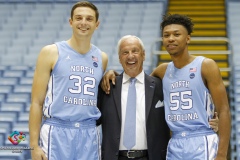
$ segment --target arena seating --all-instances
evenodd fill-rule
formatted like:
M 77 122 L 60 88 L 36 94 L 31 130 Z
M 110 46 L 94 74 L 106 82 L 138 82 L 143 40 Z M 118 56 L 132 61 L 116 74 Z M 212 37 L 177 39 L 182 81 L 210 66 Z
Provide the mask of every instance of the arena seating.
M 1 3 L 0 10 L 6 16 L 2 16 L 0 20 L 0 36 L 5 38 L 0 40 L 0 61 L 1 65 L 35 65 L 38 54 L 43 46 L 57 41 L 66 40 L 71 36 L 71 29 L 69 25 L 68 20 L 72 3 Z M 108 3 L 97 1 L 96 4 L 100 11 L 100 25 L 98 29 L 93 35 L 92 42 L 109 55 L 109 63 L 108 68 L 117 67 L 121 71 L 122 69 L 119 64 L 116 49 L 117 42 L 121 36 L 128 34 L 133 34 L 142 38 L 146 48 L 146 63 L 145 68 L 149 72 L 149 67 L 151 51 L 151 43 L 160 36 L 159 29 L 162 13 L 164 13 L 164 7 L 165 3 L 160 1 L 145 2 L 143 1 L 137 3 L 127 2 L 116 3 L 114 0 L 112 3 Z M 42 0 L 38 2 L 43 2 Z
M 40 51 L 43 46 L 55 42 L 69 39 L 71 35 L 71 29 L 68 22 L 71 6 L 77 1 L 69 0 L 70 1 L 62 0 L 0 0 L 0 81 L 0 146 L 13 146 L 7 137 L 14 131 L 20 131 L 26 134 L 26 140 L 19 143 L 18 146 L 29 147 L 29 135 L 28 122 L 31 94 L 32 81 L 37 57 Z M 91 42 L 109 55 L 109 60 L 108 69 L 114 69 L 122 73 L 122 69 L 118 59 L 118 54 L 116 50 L 117 42 L 122 35 L 130 34 L 139 36 L 144 41 L 146 52 L 146 60 L 144 64 L 144 68 L 148 74 L 151 70 L 151 44 L 156 38 L 160 37 L 159 28 L 162 14 L 165 12 L 167 1 L 163 0 L 150 0 L 152 1 L 142 0 L 138 1 L 134 0 L 130 1 L 124 0 L 99 0 L 93 1 L 99 9 L 100 13 L 100 25 L 94 34 Z M 30 150 L 23 150 L 22 153 L 14 153 L 13 155 L 11 150 L 0 150 L 0 159 L 9 160 L 26 160 L 30 159 Z
M 58 41 L 68 39 L 71 35 L 71 29 L 68 23 L 70 9 L 75 0 L 0 0 L 0 82 L 0 146 L 13 146 L 7 138 L 14 130 L 23 131 L 26 135 L 26 141 L 21 142 L 18 146 L 29 146 L 29 140 L 28 119 L 30 103 L 30 96 L 33 76 L 37 57 L 40 50 L 44 45 Z M 118 39 L 125 34 L 134 34 L 138 36 L 143 40 L 146 50 L 146 60 L 144 63 L 144 68 L 147 73 L 151 72 L 153 62 L 151 55 L 153 41 L 161 36 L 159 28 L 162 14 L 166 12 L 168 1 L 164 0 L 95 0 L 94 2 L 100 10 L 100 18 L 101 24 L 94 34 L 92 42 L 108 54 L 109 58 L 109 62 L 108 69 L 115 69 L 121 73 L 122 69 L 118 61 L 116 46 Z M 240 23 L 239 19 L 240 11 L 240 2 L 235 0 L 226 0 L 225 5 L 226 9 L 227 31 L 226 35 L 230 40 L 233 53 L 232 71 L 230 79 L 229 96 L 232 116 L 231 153 L 231 159 L 236 160 L 240 159 L 240 97 L 240 46 L 239 48 L 240 40 Z M 24 149 L 22 153 L 14 153 L 13 155 L 11 150 L 0 150 L 0 159 L 9 160 L 30 160 L 30 151 Z

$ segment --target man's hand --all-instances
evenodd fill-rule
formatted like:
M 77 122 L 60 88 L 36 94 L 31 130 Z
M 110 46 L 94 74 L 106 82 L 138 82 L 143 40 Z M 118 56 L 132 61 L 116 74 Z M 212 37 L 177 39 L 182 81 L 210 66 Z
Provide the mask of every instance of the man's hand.
M 118 73 L 113 70 L 110 70 L 106 72 L 102 79 L 101 86 L 101 87 L 106 94 L 109 94 L 110 92 L 110 79 L 112 82 L 114 86 L 115 84 L 115 78 L 117 74 L 118 76 Z
M 38 146 L 36 148 L 35 146 L 31 152 L 32 160 L 48 160 L 42 149 Z
M 218 132 L 218 127 L 219 121 L 218 114 L 216 111 L 214 114 L 214 118 L 209 121 L 209 124 L 212 129 L 216 132 Z

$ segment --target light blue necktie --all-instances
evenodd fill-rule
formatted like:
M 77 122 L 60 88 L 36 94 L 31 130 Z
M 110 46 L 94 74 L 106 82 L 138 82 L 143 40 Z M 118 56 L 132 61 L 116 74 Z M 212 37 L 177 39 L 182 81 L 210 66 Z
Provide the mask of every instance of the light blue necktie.
M 123 145 L 129 150 L 133 147 L 135 146 L 136 142 L 136 92 L 135 83 L 137 79 L 135 78 L 131 78 L 130 81 L 128 92 L 127 102 L 126 109 L 124 130 L 123 139 Z

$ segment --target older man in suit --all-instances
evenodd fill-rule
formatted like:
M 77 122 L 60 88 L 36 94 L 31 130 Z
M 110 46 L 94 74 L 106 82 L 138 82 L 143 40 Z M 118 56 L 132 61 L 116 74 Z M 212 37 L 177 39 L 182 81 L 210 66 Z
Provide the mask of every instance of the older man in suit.
M 105 160 L 125 160 L 129 159 L 144 160 L 162 160 L 166 159 L 166 152 L 167 146 L 170 136 L 170 132 L 165 120 L 163 102 L 162 83 L 160 79 L 145 74 L 143 70 L 143 62 L 145 59 L 145 52 L 143 43 L 137 36 L 128 35 L 121 38 L 118 43 L 118 51 L 120 63 L 122 64 L 124 71 L 123 73 L 116 77 L 116 85 L 111 86 L 110 94 L 106 94 L 100 87 L 99 91 L 98 106 L 101 111 L 102 115 L 100 119 L 102 126 L 103 139 L 102 140 L 102 158 Z M 135 99 L 134 106 L 132 103 L 130 108 L 136 107 L 135 113 L 130 116 L 135 118 L 129 122 L 126 118 L 131 111 L 128 110 L 128 103 L 129 99 Z M 135 93 L 129 93 L 131 82 L 130 82 L 133 77 L 136 81 L 134 87 Z M 125 144 L 133 140 L 134 141 L 132 147 Z M 136 123 L 128 128 L 128 123 L 129 123 Z M 130 135 L 126 134 L 129 131 L 135 131 Z M 133 95 L 136 97 L 127 97 Z M 126 136 L 127 140 L 124 140 Z

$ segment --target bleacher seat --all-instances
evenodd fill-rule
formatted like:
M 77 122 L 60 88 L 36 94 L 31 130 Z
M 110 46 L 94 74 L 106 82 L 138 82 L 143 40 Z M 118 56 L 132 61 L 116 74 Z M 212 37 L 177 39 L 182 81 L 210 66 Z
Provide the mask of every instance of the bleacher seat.
M 0 77 L 0 85 L 14 85 L 18 83 L 18 78 L 16 77 Z
M 24 111 L 25 107 L 25 104 L 23 103 L 1 103 L 1 106 L 0 111 L 2 111 L 15 112 L 19 114 L 19 113 Z
M 0 7 L 0 13 L 2 16 L 1 15 L 0 19 L 1 17 L 0 22 L 1 25 L 1 22 L 6 22 L 4 21 L 8 18 L 7 17 L 12 11 L 14 7 L 13 5 L 7 4 L 1 4 Z
M 4 135 L 5 133 L 4 134 L 2 133 L 1 132 L 0 130 L 0 146 L 3 146 L 5 144 L 3 143 L 5 139 Z
M 26 71 L 26 75 L 25 76 L 29 78 L 32 78 L 34 74 L 34 69 L 31 69 Z
M 20 131 L 26 133 L 24 134 L 29 134 L 29 131 L 28 122 L 27 122 L 21 121 L 23 122 L 18 122 L 14 123 L 13 128 L 12 127 L 13 131 Z M 27 144 L 27 141 L 24 142 Z
M 13 46 L 9 46 L 6 50 L 6 54 L 9 54 L 7 55 L 12 56 L 19 55 L 20 59 L 21 60 L 22 55 L 21 57 L 21 55 L 25 54 L 27 52 L 27 48 L 26 45 L 30 45 L 26 43 L 25 45 L 20 45 L 16 44 Z M 22 64 L 20 63 L 21 61 L 20 61 L 19 60 L 19 64 Z M 23 39 L 21 42 L 22 42 L 25 40 Z
M 25 112 L 29 112 L 30 110 L 31 104 L 32 103 L 28 102 L 26 103 L 25 104 Z
M 28 37 L 28 35 L 25 35 L 25 36 L 17 38 L 12 41 L 11 46 L 9 46 L 6 50 L 6 54 L 11 54 L 13 56 L 16 54 L 22 54 L 22 55 L 27 53 L 28 46 L 32 45 L 32 39 L 35 37 L 33 36 Z
M 24 154 L 20 153 L 14 153 L 13 155 L 12 150 L 0 150 L 0 156 L 2 160 L 26 160 L 24 158 Z
M 19 122 L 23 122 L 28 123 L 29 119 L 29 112 L 22 112 L 18 114 L 20 115 L 19 116 L 17 121 Z
M 9 32 L 7 33 L 13 35 L 6 35 L 3 37 L 16 37 L 11 43 L 12 48 L 8 46 L 6 52 L 14 54 L 18 51 L 23 54 L 21 58 L 17 57 L 15 58 L 16 62 L 11 61 L 11 56 L 1 56 L 1 61 L 5 64 L 9 63 L 12 64 L 16 63 L 18 64 L 35 65 L 38 54 L 43 46 L 48 44 L 53 43 L 57 40 L 64 40 L 70 38 L 71 34 L 71 29 L 68 22 L 69 12 L 70 7 L 71 9 L 71 4 L 67 3 L 67 4 L 58 3 L 44 4 L 45 3 L 33 4 L 30 3 L 26 5 L 20 4 L 16 5 L 16 11 L 20 14 L 25 16 L 24 20 L 18 32 L 16 29 L 16 33 Z M 156 32 L 152 35 L 142 34 L 150 31 L 140 27 L 145 24 L 150 24 L 154 21 L 146 21 L 148 19 L 159 19 L 156 13 L 161 13 L 163 10 L 163 3 L 159 2 L 145 3 L 119 3 L 108 1 L 110 2 L 106 4 L 100 3 L 96 3 L 97 6 L 99 6 L 100 16 L 101 23 L 99 29 L 95 32 L 97 33 L 95 38 L 93 38 L 93 43 L 96 45 L 100 44 L 99 48 L 101 48 L 102 43 L 109 43 L 105 39 L 109 37 L 113 37 L 117 40 L 122 36 L 128 34 L 134 34 L 141 37 L 154 36 L 158 36 Z M 105 45 L 104 50 L 110 51 L 110 55 L 116 42 L 111 44 L 110 43 L 107 50 Z M 160 25 L 155 21 L 157 27 L 154 29 L 158 30 Z M 25 8 L 25 12 L 20 10 Z M 17 49 L 16 48 L 17 46 L 21 46 Z M 27 45 L 27 48 L 22 47 Z M 154 14 L 156 16 L 151 16 Z M 5 34 L 7 32 L 2 32 Z M 111 59 L 108 60 L 111 62 Z
M 12 103 L 19 102 L 19 103 L 24 102 L 25 103 L 30 101 L 30 97 L 29 93 L 14 93 L 7 95 L 6 102 L 14 102 Z
M 11 38 L 3 38 L 1 39 L 0 40 L 0 45 L 2 46 L 0 52 L 0 54 L 4 54 L 6 52 L 6 48 L 5 47 L 10 45 L 11 43 Z M 8 36 L 8 33 L 2 33 L 0 30 L 0 36 Z
M 22 61 L 24 65 L 34 66 L 36 64 L 37 60 L 38 54 L 40 52 L 40 48 L 39 50 L 38 45 L 36 48 L 34 47 L 30 49 L 29 50 L 30 53 L 25 55 L 24 54 L 23 60 L 24 61 Z
M 4 141 L 0 141 L 0 145 L 0 146 L 4 146 L 2 145 L 1 144 L 4 144 L 4 142 L 7 138 L 7 134 L 10 134 L 12 128 L 11 123 L 10 123 L 6 121 L 1 121 L 0 119 L 0 126 L 1 124 L 0 130 L 0 134 Z
M 119 34 L 119 38 L 126 35 L 134 35 L 139 36 L 139 31 L 136 27 L 136 29 L 132 28 L 128 28 L 128 30 L 123 29 L 121 30 L 120 30 Z
M 12 54 L 1 54 L 0 57 L 1 61 L 1 65 L 13 65 L 22 64 L 22 55 L 17 53 L 13 56 Z
M 8 134 L 10 133 L 7 131 L 11 131 L 14 123 L 17 121 L 18 113 L 18 112 L 5 111 L 1 111 L 0 114 L 0 123 L 5 125 L 2 126 L 4 127 L 0 127 L 0 130 Z M 10 127 L 7 127 L 8 126 Z
M 8 70 L 3 73 L 3 77 L 23 77 L 25 73 L 24 71 L 20 70 Z
M 103 46 L 107 46 L 108 48 L 112 48 L 112 46 L 114 46 L 116 42 L 116 41 L 115 37 L 107 37 L 109 38 L 105 38 L 103 41 L 99 40 L 98 39 L 97 45 L 101 50 Z
M 6 98 L 5 94 L 0 93 L 0 102 L 6 101 L 5 100 L 5 96 Z
M 4 94 L 12 93 L 12 90 L 13 86 L 11 85 L 0 85 L 0 93 L 6 93 Z
M 35 10 L 31 15 L 31 12 L 25 22 L 26 24 L 21 26 L 21 32 L 18 32 L 17 36 L 18 38 L 29 35 L 29 36 L 34 38 L 35 37 L 37 36 L 37 32 L 35 32 L 41 28 L 41 23 L 45 22 L 44 21 L 44 14 L 46 13 L 42 13 L 43 11 L 38 12 L 38 10 Z M 29 33 L 32 33 L 30 36 Z
M 22 65 L 11 65 L 13 66 L 9 66 L 9 70 L 20 70 L 25 71 L 31 69 L 31 67 L 30 66 Z
M 13 89 L 13 92 L 16 93 L 29 93 L 30 95 L 32 88 L 32 86 L 30 85 L 25 85 L 27 84 L 22 85 L 18 84 L 20 85 L 15 85 Z
M 93 34 L 98 34 L 100 38 L 104 39 L 104 37 L 108 37 L 111 36 L 116 37 L 118 33 L 117 31 L 121 28 L 121 22 L 118 22 L 112 23 L 108 21 L 105 22 L 104 21 L 102 25 L 100 22 L 101 30 L 99 33 L 98 30 Z
M 64 29 L 60 30 L 60 31 L 57 36 L 54 40 L 54 42 L 64 41 L 69 39 L 71 36 L 72 32 L 65 29 L 65 32 Z
M 31 77 L 21 77 L 19 81 L 19 84 L 24 85 L 32 85 L 33 81 L 32 74 Z

